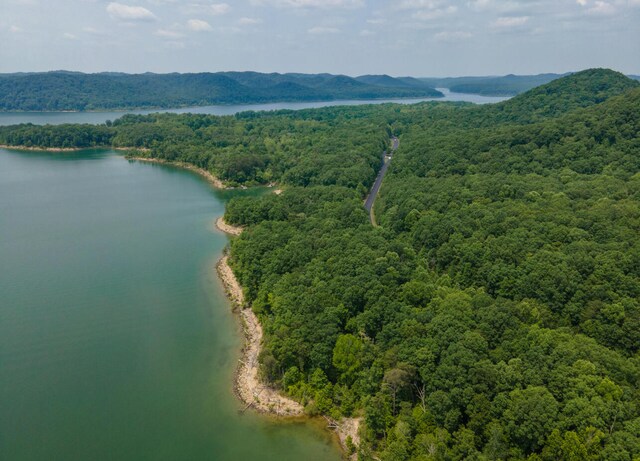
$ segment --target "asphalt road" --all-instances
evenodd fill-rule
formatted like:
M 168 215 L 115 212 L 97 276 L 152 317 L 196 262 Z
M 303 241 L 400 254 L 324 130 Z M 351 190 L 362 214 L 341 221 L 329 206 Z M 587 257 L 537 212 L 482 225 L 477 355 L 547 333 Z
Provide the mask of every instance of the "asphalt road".
M 385 151 L 383 154 L 384 162 L 371 189 L 369 194 L 366 199 L 365 204 L 365 208 L 369 214 L 372 225 L 376 225 L 375 218 L 372 212 L 374 203 L 383 181 L 394 154 L 399 146 L 399 140 L 396 136 L 391 139 L 391 148 L 388 155 Z

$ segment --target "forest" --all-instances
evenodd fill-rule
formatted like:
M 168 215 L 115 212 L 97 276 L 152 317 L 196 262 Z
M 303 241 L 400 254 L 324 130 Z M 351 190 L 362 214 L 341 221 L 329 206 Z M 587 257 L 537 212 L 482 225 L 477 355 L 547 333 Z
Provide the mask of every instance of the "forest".
M 387 76 L 363 76 L 355 78 L 342 75 L 320 74 L 266 74 L 254 72 L 232 72 L 177 74 L 133 74 L 111 73 L 87 74 L 76 72 L 55 71 L 43 73 L 0 74 L 0 111 L 76 111 L 178 107 L 226 104 L 248 104 L 290 101 L 328 101 L 342 99 L 372 99 L 418 97 L 443 97 L 442 93 L 415 79 L 398 79 Z
M 488 96 L 514 96 L 567 75 L 548 73 L 550 74 L 528 75 L 482 76 L 435 78 L 423 78 L 419 79 L 426 84 L 438 88 L 447 88 L 451 91 L 457 93 L 465 93 L 478 94 Z
M 284 193 L 232 199 L 225 212 L 226 221 L 247 229 L 231 241 L 231 264 L 265 330 L 265 343 L 260 359 L 264 377 L 303 404 L 310 415 L 363 417 L 362 442 L 357 452 L 361 460 L 601 460 L 634 461 L 640 458 L 640 134 L 640 84 L 618 73 L 597 68 L 566 76 L 499 104 L 483 106 L 435 102 L 407 105 L 360 106 L 268 113 L 247 112 L 230 117 L 191 115 L 128 116 L 101 126 L 21 126 L 0 128 L 0 144 L 43 146 L 119 146 L 149 149 L 135 154 L 191 163 L 214 173 L 231 185 L 279 183 Z M 372 226 L 362 205 L 392 134 L 401 139 L 376 203 L 377 227 Z

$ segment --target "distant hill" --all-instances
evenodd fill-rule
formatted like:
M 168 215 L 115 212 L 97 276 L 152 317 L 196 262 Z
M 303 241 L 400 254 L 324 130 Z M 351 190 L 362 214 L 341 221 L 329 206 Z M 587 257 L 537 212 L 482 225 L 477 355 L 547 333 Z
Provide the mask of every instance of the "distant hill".
M 514 96 L 529 90 L 535 87 L 548 83 L 568 74 L 558 74 L 549 73 L 545 74 L 517 76 L 517 75 L 476 77 L 425 78 L 418 79 L 428 86 L 439 88 L 447 88 L 453 92 L 459 93 L 478 94 L 488 96 Z
M 387 76 L 374 76 L 354 78 L 342 75 L 320 74 L 266 74 L 254 72 L 235 72 L 174 74 L 133 74 L 111 73 L 88 74 L 64 71 L 41 73 L 0 74 L 0 111 L 30 111 L 103 110 L 145 108 L 161 108 L 223 104 L 239 104 L 294 101 L 316 101 L 320 100 L 443 97 L 442 93 L 421 82 L 411 85 L 407 81 Z
M 437 88 L 446 88 L 455 93 L 476 94 L 487 96 L 515 96 L 537 87 L 566 76 L 571 75 L 571 73 L 560 74 L 550 73 L 530 75 L 482 76 L 456 77 L 434 78 L 424 78 L 414 79 L 430 87 Z M 640 81 L 640 76 L 636 75 L 628 75 L 629 78 Z M 403 81 L 408 78 L 402 77 L 397 79 Z
M 500 119 L 507 120 L 515 120 L 521 123 L 528 123 L 539 119 L 558 116 L 576 109 L 598 104 L 613 96 L 619 95 L 627 91 L 640 86 L 638 82 L 618 72 L 607 69 L 588 69 L 552 81 L 544 85 L 535 88 L 504 102 L 492 106 L 493 111 L 498 114 Z
M 356 80 L 372 85 L 384 86 L 386 87 L 409 88 L 432 88 L 424 82 L 411 77 L 404 77 L 396 78 L 386 75 L 364 75 L 362 76 L 356 77 Z

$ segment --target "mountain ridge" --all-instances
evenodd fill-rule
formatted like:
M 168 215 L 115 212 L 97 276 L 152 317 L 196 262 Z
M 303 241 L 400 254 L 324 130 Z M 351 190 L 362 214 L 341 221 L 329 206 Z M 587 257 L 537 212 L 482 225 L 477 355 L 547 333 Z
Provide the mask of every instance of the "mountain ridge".
M 395 98 L 442 97 L 442 93 L 426 85 L 413 86 L 389 76 L 383 83 L 371 84 L 346 75 L 242 72 L 145 74 L 99 73 L 93 74 L 65 71 L 38 73 L 0 74 L 0 111 L 68 111 L 163 108 L 225 104 L 238 104 L 353 99 L 391 99 Z

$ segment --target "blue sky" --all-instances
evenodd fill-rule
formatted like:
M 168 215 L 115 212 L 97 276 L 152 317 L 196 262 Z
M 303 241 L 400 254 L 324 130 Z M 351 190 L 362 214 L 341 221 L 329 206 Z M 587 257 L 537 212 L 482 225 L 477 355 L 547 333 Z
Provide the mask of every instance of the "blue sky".
M 522 74 L 571 71 L 592 67 L 609 67 L 623 72 L 640 74 L 640 0 L 400 0 L 394 1 L 366 0 L 0 0 L 0 72 L 37 71 L 64 69 L 89 72 L 108 71 L 139 72 L 186 72 L 236 70 L 253 70 L 267 72 L 327 72 L 354 75 L 369 73 L 422 76 Z

